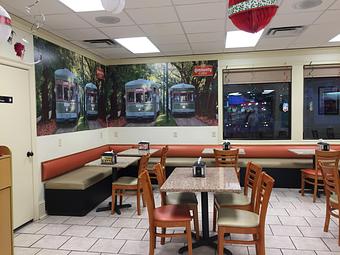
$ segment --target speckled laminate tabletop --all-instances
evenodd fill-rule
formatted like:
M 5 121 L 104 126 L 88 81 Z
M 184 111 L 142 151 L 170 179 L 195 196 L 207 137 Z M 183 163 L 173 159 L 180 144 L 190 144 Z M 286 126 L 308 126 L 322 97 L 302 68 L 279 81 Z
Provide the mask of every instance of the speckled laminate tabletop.
M 234 169 L 229 167 L 206 167 L 206 175 L 204 178 L 198 177 L 193 177 L 192 172 L 192 168 L 177 167 L 172 173 L 166 181 L 161 187 L 161 191 L 172 192 L 220 192 L 233 191 L 238 192 L 241 190 L 239 182 L 236 174 Z

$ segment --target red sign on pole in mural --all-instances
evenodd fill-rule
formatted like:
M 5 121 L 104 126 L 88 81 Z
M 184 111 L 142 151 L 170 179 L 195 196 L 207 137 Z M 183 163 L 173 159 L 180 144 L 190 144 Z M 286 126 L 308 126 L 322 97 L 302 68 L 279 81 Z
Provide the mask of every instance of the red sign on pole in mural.
M 96 78 L 99 80 L 104 80 L 105 78 L 105 74 L 103 69 L 101 68 L 97 68 L 96 71 Z
M 211 65 L 200 65 L 198 66 L 194 66 L 193 71 L 193 76 L 213 76 L 214 74 L 213 70 L 213 66 Z

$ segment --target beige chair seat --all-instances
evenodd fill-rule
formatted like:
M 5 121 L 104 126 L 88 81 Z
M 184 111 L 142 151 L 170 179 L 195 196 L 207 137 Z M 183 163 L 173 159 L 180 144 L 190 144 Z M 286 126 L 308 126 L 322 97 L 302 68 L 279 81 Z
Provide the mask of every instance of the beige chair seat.
M 173 192 L 171 193 L 167 193 L 166 196 L 166 204 L 171 205 L 190 204 L 192 204 L 197 205 L 198 203 L 195 193 L 187 192 Z
M 240 205 L 242 206 L 249 205 L 251 202 L 250 198 L 244 195 L 245 194 L 233 193 L 217 193 L 213 196 L 215 197 L 215 201 L 221 206 L 231 206 Z
M 338 203 L 338 196 L 337 195 L 333 193 L 330 197 L 330 202 L 336 204 Z
M 126 176 L 124 176 L 119 178 L 111 184 L 115 185 L 137 185 L 138 179 L 134 177 Z
M 56 189 L 77 190 L 84 190 L 89 187 L 95 184 L 109 176 L 112 175 L 112 167 L 92 166 L 85 166 L 78 169 L 55 178 L 46 182 L 45 185 L 45 189 Z
M 219 226 L 238 227 L 242 228 L 246 228 L 257 227 L 259 224 L 260 219 L 258 214 L 248 211 L 238 209 L 226 208 L 220 208 L 219 210 L 217 224 Z

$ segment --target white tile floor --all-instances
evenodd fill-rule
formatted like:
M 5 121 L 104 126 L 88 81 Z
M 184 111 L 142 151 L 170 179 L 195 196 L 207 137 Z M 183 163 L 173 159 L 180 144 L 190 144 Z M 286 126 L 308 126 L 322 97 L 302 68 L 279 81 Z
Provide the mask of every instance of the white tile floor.
M 15 255 L 102 255 L 129 254 L 133 255 L 148 254 L 149 239 L 147 213 L 145 208 L 141 216 L 137 216 L 135 210 L 135 196 L 125 198 L 125 202 L 132 203 L 132 208 L 123 210 L 121 215 L 110 215 L 110 212 L 99 212 L 91 211 L 86 217 L 50 216 L 42 220 L 29 224 L 15 232 Z M 266 255 L 331 255 L 340 254 L 340 248 L 338 244 L 338 222 L 335 218 L 331 220 L 329 233 L 323 232 L 325 209 L 324 197 L 319 198 L 315 204 L 309 194 L 302 198 L 297 190 L 289 189 L 274 189 L 271 198 L 267 216 L 266 237 Z M 168 255 L 177 254 L 177 250 L 184 245 L 185 239 L 169 239 L 163 247 L 158 242 L 155 254 Z M 232 245 L 227 247 L 236 255 L 255 255 L 255 249 L 251 246 Z M 194 254 L 211 255 L 217 253 L 213 250 L 206 247 L 194 250 Z M 156 203 L 159 205 L 159 193 L 155 193 Z M 212 203 L 210 195 L 210 215 L 212 218 Z M 248 238 L 246 235 L 241 238 Z

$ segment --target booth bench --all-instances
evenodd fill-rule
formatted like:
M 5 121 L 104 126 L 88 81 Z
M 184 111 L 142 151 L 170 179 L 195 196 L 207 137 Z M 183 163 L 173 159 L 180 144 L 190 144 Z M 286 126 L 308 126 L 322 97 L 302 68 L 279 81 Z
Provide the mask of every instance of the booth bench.
M 89 162 L 100 158 L 103 152 L 111 150 L 118 152 L 134 147 L 135 145 L 129 144 L 124 145 L 106 145 L 58 158 L 42 162 L 42 181 L 45 182 L 45 201 L 47 214 L 54 215 L 69 215 L 80 216 L 85 215 L 96 206 L 111 195 L 111 167 L 96 167 L 84 166 Z M 299 156 L 287 150 L 293 148 L 315 148 L 315 145 L 233 145 L 234 147 L 243 148 L 245 151 L 245 155 L 240 155 L 241 168 L 249 161 L 259 164 L 276 179 L 276 187 L 299 187 L 300 179 L 300 171 L 288 171 L 304 168 L 308 168 L 312 167 L 312 160 L 311 156 Z M 167 157 L 166 165 L 168 173 L 176 167 L 185 167 L 192 166 L 193 162 L 202 155 L 203 148 L 216 148 L 216 145 L 169 145 L 169 149 Z M 159 162 L 160 152 L 154 154 L 150 161 L 150 165 Z M 204 159 L 209 167 L 214 165 L 214 160 L 212 156 Z M 160 148 L 165 145 L 151 145 L 152 148 Z M 332 145 L 332 149 L 340 149 L 340 146 Z

